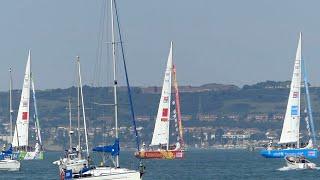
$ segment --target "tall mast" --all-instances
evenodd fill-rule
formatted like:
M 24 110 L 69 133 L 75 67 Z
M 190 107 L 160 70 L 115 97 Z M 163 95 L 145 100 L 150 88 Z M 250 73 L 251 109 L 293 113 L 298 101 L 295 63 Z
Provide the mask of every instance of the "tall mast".
M 170 136 L 170 108 L 171 102 L 169 102 L 169 113 L 168 122 L 167 129 L 168 127 L 167 142 L 167 150 L 169 150 L 170 142 L 169 140 Z M 171 74 L 173 70 L 172 67 L 173 51 L 173 43 L 171 40 L 170 47 L 169 58 L 171 58 L 170 66 L 171 70 L 170 68 L 170 72 Z M 170 92 L 172 87 L 171 80 L 172 82 L 172 75 L 170 78 Z M 171 96 L 171 92 L 170 95 L 168 96 Z
M 85 136 L 86 150 L 87 158 L 89 157 L 89 153 L 88 140 L 87 130 L 86 123 L 86 117 L 85 113 L 84 100 L 83 95 L 82 84 L 81 73 L 80 60 L 79 56 L 77 57 L 78 67 L 79 78 L 80 92 L 81 97 L 82 111 L 83 118 L 84 130 Z
M 12 112 L 13 114 L 12 105 L 12 70 L 13 69 L 9 68 L 10 79 L 9 86 L 9 110 L 10 114 L 9 112 L 10 126 L 10 142 L 11 144 L 13 139 L 12 130 L 13 128 L 12 125 L 13 127 L 12 122 L 13 124 L 12 119 Z
M 70 150 L 72 149 L 72 135 L 73 133 L 71 128 L 72 126 L 72 118 L 71 105 L 71 101 L 69 97 L 68 102 L 69 116 L 69 136 Z
M 302 34 L 300 31 L 299 35 L 299 39 L 297 53 L 296 58 L 300 60 L 299 61 L 300 65 L 299 64 L 300 72 L 300 87 L 301 85 L 301 72 L 302 74 L 301 69 L 302 71 L 301 67 L 302 63 L 301 65 L 302 57 Z M 299 125 L 297 131 L 298 131 L 297 136 L 298 134 L 297 142 L 297 146 L 295 147 L 300 148 L 300 117 L 299 118 L 299 122 L 298 120 Z M 300 107 L 301 107 L 300 103 L 301 103 L 300 99 L 299 100 L 299 111 L 300 111 Z M 299 112 L 299 117 L 300 115 L 301 116 L 300 112 Z M 300 94 L 299 93 L 299 98 L 300 98 Z
M 115 48 L 116 43 L 115 41 L 114 24 L 114 15 L 113 8 L 114 0 L 110 0 L 110 4 L 111 20 L 112 44 L 112 52 L 113 68 L 113 72 L 114 82 L 113 86 L 114 90 L 114 107 L 115 125 L 115 131 L 116 139 L 118 139 L 118 112 L 117 95 L 117 86 L 116 69 L 116 52 Z M 116 167 L 119 167 L 119 155 L 116 155 Z
M 169 150 L 170 142 L 169 140 L 170 136 L 170 109 L 169 111 L 168 124 L 167 128 L 168 128 L 167 140 L 168 138 L 167 146 L 167 150 Z M 171 41 L 170 45 L 170 49 L 169 56 L 172 56 L 168 58 L 171 58 L 171 66 L 170 64 L 171 70 L 170 68 L 171 74 L 173 70 L 172 67 L 172 63 L 173 53 L 172 55 L 173 51 L 173 42 Z M 170 88 L 172 88 L 171 82 L 170 83 Z M 169 108 L 171 104 L 171 103 L 170 101 L 169 104 Z M 171 78 L 170 76 L 171 79 L 169 80 L 172 81 L 172 76 Z M 171 94 L 170 95 L 171 97 Z
M 80 152 L 78 154 L 79 158 L 81 158 L 81 141 L 80 130 L 80 79 L 78 75 L 78 82 L 77 86 L 78 84 L 77 91 L 77 119 L 78 127 L 77 129 L 78 133 L 77 131 L 78 135 L 78 148 L 80 149 L 78 149 Z M 77 64 L 79 70 L 79 57 L 77 57 Z

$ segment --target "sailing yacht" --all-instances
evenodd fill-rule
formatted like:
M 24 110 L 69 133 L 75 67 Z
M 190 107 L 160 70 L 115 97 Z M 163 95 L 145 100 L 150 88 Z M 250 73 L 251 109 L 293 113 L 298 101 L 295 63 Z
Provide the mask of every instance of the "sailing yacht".
M 120 27 L 119 26 L 119 22 L 117 8 L 115 0 L 110 0 L 111 25 L 112 41 L 112 49 L 113 71 L 113 85 L 114 99 L 113 108 L 114 106 L 115 132 L 115 137 L 114 144 L 110 145 L 94 147 L 92 151 L 100 153 L 104 156 L 103 161 L 100 166 L 96 166 L 91 164 L 84 166 L 80 173 L 73 173 L 72 170 L 64 169 L 64 173 L 62 179 L 66 179 L 70 178 L 77 179 L 77 178 L 89 180 L 112 180 L 116 179 L 123 180 L 141 180 L 143 172 L 120 167 L 119 154 L 120 156 L 120 142 L 118 132 L 118 97 L 117 90 L 118 82 L 117 84 L 116 61 L 116 48 L 115 29 L 115 25 L 117 25 L 119 38 L 124 66 L 129 99 L 131 108 L 131 112 L 134 120 L 134 115 L 132 107 L 132 99 L 130 93 L 130 89 L 125 62 L 124 58 Z M 111 166 L 106 164 L 105 160 L 105 156 L 109 157 L 113 163 Z M 87 146 L 87 154 L 89 152 Z M 138 137 L 136 131 L 136 138 Z M 89 154 L 86 156 L 89 157 Z
M 23 85 L 18 113 L 16 123 L 13 139 L 13 144 L 12 142 L 13 149 L 19 151 L 19 159 L 23 160 L 44 159 L 43 153 L 44 154 L 42 147 L 42 143 L 38 116 L 36 100 L 35 95 L 35 89 L 33 79 L 31 73 L 31 51 L 29 50 L 28 58 L 25 72 Z M 29 118 L 30 90 L 32 87 L 35 116 L 35 126 L 36 142 L 34 147 L 30 146 L 28 141 L 29 139 Z
M 311 104 L 309 95 L 308 82 L 306 74 L 306 70 L 302 56 L 301 52 L 302 44 L 302 35 L 300 32 L 300 35 L 294 64 L 294 68 L 293 73 L 287 107 L 286 111 L 281 135 L 278 147 L 274 147 L 271 142 L 266 149 L 261 151 L 260 154 L 267 158 L 283 158 L 286 156 L 303 156 L 306 158 L 317 158 L 318 152 L 317 148 L 315 146 L 316 141 L 312 113 Z M 307 145 L 301 148 L 300 139 L 300 102 L 301 88 L 302 80 L 304 84 L 307 107 L 306 110 L 307 114 L 306 119 L 307 128 L 310 139 Z
M 179 92 L 176 77 L 176 70 L 173 64 L 173 43 L 171 42 L 170 50 L 167 62 L 161 96 L 160 100 L 152 139 L 151 144 L 149 148 L 143 147 L 140 151 L 135 153 L 136 157 L 144 159 L 176 159 L 183 158 L 184 154 L 183 141 L 183 134 L 181 116 L 180 105 Z M 170 130 L 170 122 L 171 118 L 175 121 L 178 135 L 177 143 L 171 147 L 169 142 Z M 175 93 L 175 98 L 171 103 L 171 98 L 172 80 Z M 171 116 L 171 106 L 175 107 Z M 157 147 L 157 149 L 154 148 Z
M 72 133 L 73 135 L 72 127 L 72 123 L 71 102 L 69 98 L 69 104 L 68 102 L 69 116 L 69 148 L 65 153 L 65 157 L 53 162 L 53 164 L 58 165 L 61 176 L 63 177 L 65 176 L 65 172 L 71 172 L 74 174 L 81 174 L 84 168 L 89 166 L 88 165 L 89 152 L 88 145 L 88 140 L 86 130 L 86 118 L 84 108 L 85 110 L 83 96 L 82 83 L 81 72 L 80 59 L 78 55 L 77 59 L 78 79 L 78 109 L 78 129 L 77 127 L 78 133 L 78 143 L 77 147 L 73 147 L 72 144 Z M 80 121 L 80 102 L 81 104 L 83 118 L 83 122 L 85 131 L 85 135 L 86 155 L 84 158 L 82 154 L 81 142 Z
M 11 142 L 12 140 L 12 111 L 13 113 L 12 106 L 12 74 L 11 76 L 12 71 L 10 67 L 9 71 L 10 75 L 9 96 L 9 105 L 10 111 L 9 109 L 10 121 L 10 146 L 8 150 L 3 149 L 0 153 L 0 170 L 13 171 L 18 171 L 20 168 L 20 163 L 18 160 L 19 153 L 13 151 Z

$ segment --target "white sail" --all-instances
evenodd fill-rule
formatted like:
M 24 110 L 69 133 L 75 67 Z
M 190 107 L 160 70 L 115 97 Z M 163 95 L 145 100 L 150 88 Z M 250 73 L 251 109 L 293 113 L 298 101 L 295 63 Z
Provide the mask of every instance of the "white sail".
M 301 32 L 300 35 L 297 49 L 295 62 L 294 64 L 294 68 L 289 96 L 286 112 L 281 135 L 280 142 L 278 142 L 282 144 L 285 143 L 294 143 L 299 142 L 299 137 L 300 115 L 300 100 L 301 78 Z
M 13 144 L 12 142 L 13 147 L 22 146 L 28 146 L 28 137 L 29 117 L 29 110 L 30 90 L 30 69 L 31 53 L 29 50 L 28 60 L 26 65 L 26 69 L 24 77 L 24 81 L 22 89 L 21 97 L 17 118 L 16 123 L 13 140 Z
M 38 115 L 37 104 L 35 91 L 35 87 L 34 82 L 32 76 L 31 78 L 31 82 L 32 92 L 33 98 L 34 110 L 35 116 L 34 114 L 35 120 L 35 132 L 37 136 L 36 139 L 39 143 L 41 145 L 42 145 L 41 130 L 39 122 L 39 117 Z
M 169 143 L 169 133 L 170 113 L 171 92 L 171 85 L 172 63 L 172 43 L 171 41 L 171 45 L 167 63 L 164 80 L 163 85 L 162 92 L 159 104 L 158 112 L 157 114 L 155 126 L 151 143 L 152 147 L 153 146 L 161 144 L 165 144 L 168 145 Z

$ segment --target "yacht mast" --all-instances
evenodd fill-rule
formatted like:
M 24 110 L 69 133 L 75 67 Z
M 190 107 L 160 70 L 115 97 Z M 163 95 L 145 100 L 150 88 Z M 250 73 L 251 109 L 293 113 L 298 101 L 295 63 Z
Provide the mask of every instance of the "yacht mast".
M 81 158 L 81 142 L 80 127 L 80 80 L 79 80 L 80 78 L 78 77 L 78 82 L 77 86 L 78 84 L 77 91 L 77 119 L 78 127 L 77 129 L 78 133 L 77 131 L 78 135 L 78 148 L 79 154 L 78 152 L 78 157 Z M 77 64 L 79 70 L 79 57 L 77 57 Z
M 77 59 L 78 67 L 79 80 L 80 90 L 81 99 L 82 109 L 83 120 L 84 128 L 85 137 L 86 149 L 87 158 L 89 157 L 89 153 L 88 140 L 87 130 L 86 123 L 86 117 L 85 113 L 84 100 L 83 96 L 82 83 L 81 74 L 80 59 L 78 55 Z
M 72 124 L 72 117 L 71 106 L 71 102 L 69 97 L 68 102 L 69 116 L 69 136 L 70 150 L 72 149 L 72 135 L 73 133 L 71 128 Z
M 113 9 L 114 5 L 114 0 L 110 0 L 111 23 L 112 47 L 112 52 L 113 68 L 113 72 L 114 82 L 113 86 L 114 90 L 114 107 L 115 125 L 115 134 L 117 140 L 118 138 L 118 112 L 117 95 L 117 86 L 116 69 L 116 53 L 115 46 L 116 44 L 115 40 L 114 23 L 114 14 Z M 117 167 L 121 167 L 119 165 L 119 155 L 116 155 L 116 162 L 115 166 Z
M 11 144 L 13 139 L 12 130 L 13 129 L 12 125 L 13 127 L 12 122 L 12 112 L 13 114 L 12 105 L 12 70 L 13 69 L 9 68 L 10 79 L 9 86 L 9 108 L 10 108 L 9 110 L 10 114 L 9 112 L 10 126 L 10 142 Z
M 299 65 L 300 81 L 300 88 L 301 88 L 301 79 L 302 81 L 301 77 L 302 71 L 301 73 L 302 69 L 301 67 L 302 63 L 301 65 L 302 57 L 302 34 L 300 31 L 299 35 L 299 39 L 297 53 L 297 58 L 299 61 Z M 297 144 L 296 146 L 298 150 L 300 147 L 300 119 L 301 114 L 300 113 L 301 100 L 300 99 L 300 93 L 299 95 L 299 119 L 298 121 L 299 125 L 297 129 L 298 132 L 297 133 L 298 138 L 297 139 Z M 299 89 L 300 92 L 301 89 L 300 89 Z
M 167 132 L 168 132 L 167 137 L 167 145 L 166 149 L 169 150 L 170 143 L 169 138 L 170 140 L 170 109 L 169 111 L 169 115 L 168 119 Z M 171 62 L 170 67 L 171 67 L 170 71 L 172 71 L 169 73 L 172 73 L 173 69 L 172 65 L 173 65 L 172 61 L 173 57 L 173 43 L 171 40 L 170 47 L 169 58 L 171 58 Z M 172 87 L 171 80 L 172 82 L 172 75 L 170 78 L 170 92 Z M 169 110 L 170 108 L 171 103 L 169 100 Z M 171 95 L 171 92 L 169 96 L 171 97 L 172 93 Z

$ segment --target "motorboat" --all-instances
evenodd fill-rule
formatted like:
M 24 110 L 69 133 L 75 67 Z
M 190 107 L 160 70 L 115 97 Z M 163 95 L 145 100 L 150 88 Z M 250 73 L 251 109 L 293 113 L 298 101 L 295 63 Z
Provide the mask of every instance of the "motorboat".
M 286 162 L 288 167 L 292 168 L 293 169 L 316 169 L 316 164 L 311 162 L 308 160 L 303 156 L 286 156 L 285 159 Z

